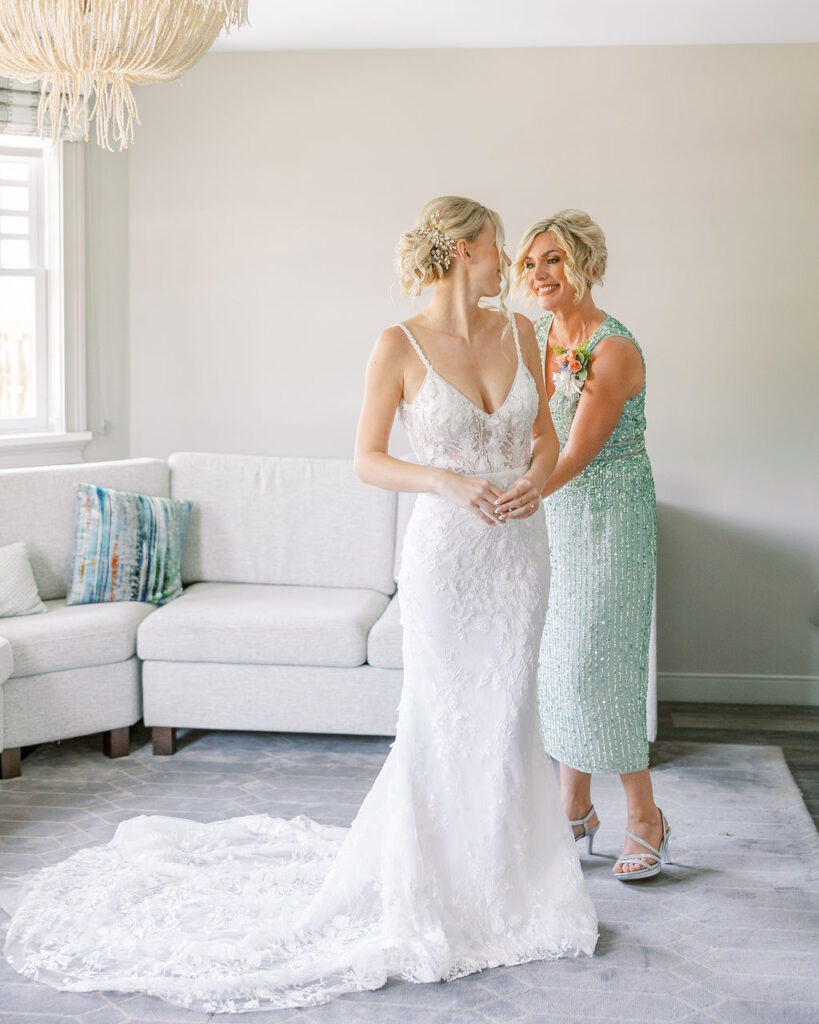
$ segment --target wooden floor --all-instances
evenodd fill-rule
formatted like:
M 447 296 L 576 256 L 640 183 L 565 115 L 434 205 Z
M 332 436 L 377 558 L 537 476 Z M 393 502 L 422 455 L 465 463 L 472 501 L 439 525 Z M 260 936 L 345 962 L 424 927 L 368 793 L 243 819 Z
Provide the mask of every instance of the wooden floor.
M 819 708 L 807 707 L 660 702 L 658 709 L 658 739 L 778 746 L 782 748 L 787 762 L 815 824 L 819 827 Z

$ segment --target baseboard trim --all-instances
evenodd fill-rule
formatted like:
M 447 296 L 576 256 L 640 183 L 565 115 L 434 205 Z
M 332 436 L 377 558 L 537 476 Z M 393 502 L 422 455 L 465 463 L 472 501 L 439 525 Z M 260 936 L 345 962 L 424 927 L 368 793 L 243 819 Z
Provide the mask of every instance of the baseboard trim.
M 660 673 L 658 675 L 658 700 L 688 702 L 819 706 L 819 676 L 807 676 L 677 673 Z

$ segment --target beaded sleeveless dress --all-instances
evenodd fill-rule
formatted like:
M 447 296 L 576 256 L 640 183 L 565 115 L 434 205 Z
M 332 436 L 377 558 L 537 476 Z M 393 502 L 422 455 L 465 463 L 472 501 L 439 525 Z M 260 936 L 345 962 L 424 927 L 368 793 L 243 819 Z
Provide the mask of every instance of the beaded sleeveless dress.
M 645 384 L 640 394 L 626 401 L 619 421 L 605 445 L 586 469 L 544 501 L 552 558 L 552 590 L 539 662 L 539 693 L 544 742 L 552 757 L 583 772 L 626 773 L 648 767 L 646 712 L 649 646 L 656 558 L 656 503 L 653 477 L 645 446 Z M 566 443 L 581 396 L 569 397 L 556 390 L 549 403 L 562 450 Z M 593 360 L 593 349 L 606 336 L 622 336 L 632 341 L 643 356 L 632 334 L 618 321 L 608 315 L 585 346 Z M 536 334 L 543 359 L 553 317 L 550 312 L 535 323 Z
M 61 863 L 2 884 L 0 902 L 12 916 L 4 951 L 12 966 L 23 974 L 65 990 L 143 991 L 180 1005 L 220 1012 L 317 1005 L 349 991 L 379 988 L 390 976 L 420 983 L 452 979 L 490 966 L 593 953 L 598 930 L 554 777 L 538 731 L 536 664 L 549 587 L 547 540 L 540 516 L 494 528 L 433 494 L 419 495 L 404 540 L 399 586 L 404 630 L 404 679 L 396 740 L 350 829 L 324 826 L 304 817 L 287 820 L 255 815 L 204 824 L 182 818 L 143 816 L 121 823 L 109 844 L 79 851 Z M 499 410 L 489 415 L 435 373 L 411 337 L 428 373 L 416 398 L 399 409 L 420 462 L 509 484 L 527 468 L 538 398 L 533 379 L 522 362 L 515 331 L 518 367 L 509 395 Z

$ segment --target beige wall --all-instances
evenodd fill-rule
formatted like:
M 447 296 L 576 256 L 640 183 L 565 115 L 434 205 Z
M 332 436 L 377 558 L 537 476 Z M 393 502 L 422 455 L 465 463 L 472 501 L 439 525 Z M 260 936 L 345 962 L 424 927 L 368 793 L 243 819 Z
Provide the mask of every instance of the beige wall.
M 567 205 L 585 207 L 603 224 L 609 238 L 610 270 L 597 301 L 633 329 L 648 356 L 649 442 L 660 499 L 659 634 L 661 696 L 793 701 L 819 698 L 819 631 L 806 622 L 817 574 L 818 455 L 815 279 L 818 46 L 735 46 L 524 50 L 214 54 L 177 83 L 138 90 L 142 123 L 130 155 L 130 450 L 132 455 L 161 455 L 178 449 L 346 456 L 351 453 L 366 358 L 378 330 L 409 312 L 397 295 L 391 264 L 395 240 L 425 200 L 446 191 L 473 196 L 501 211 L 513 243 L 529 221 Z
M 106 152 L 92 143 L 85 146 L 86 347 L 87 429 L 93 432 L 93 440 L 85 449 L 85 458 L 91 462 L 128 457 L 129 452 L 130 409 L 129 352 L 129 287 L 128 266 L 129 242 L 128 152 Z

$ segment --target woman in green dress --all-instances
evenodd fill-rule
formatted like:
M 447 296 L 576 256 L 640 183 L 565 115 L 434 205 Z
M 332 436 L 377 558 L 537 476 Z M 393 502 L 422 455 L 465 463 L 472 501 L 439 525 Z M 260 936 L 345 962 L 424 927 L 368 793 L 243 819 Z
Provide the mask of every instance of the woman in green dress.
M 668 855 L 668 824 L 654 801 L 649 771 L 646 714 L 648 662 L 656 556 L 656 509 L 653 476 L 644 444 L 645 364 L 634 337 L 621 323 L 597 307 L 590 289 L 602 280 L 607 257 L 604 233 L 587 213 L 569 209 L 532 225 L 522 240 L 513 269 L 522 292 L 536 299 L 544 314 L 535 325 L 553 417 L 561 445 L 560 458 L 543 494 L 552 558 L 551 596 L 540 656 L 539 687 L 542 728 L 547 751 L 560 762 L 563 802 L 577 839 L 586 836 L 589 853 L 599 822 L 591 801 L 591 773 L 620 773 L 628 803 L 627 842 L 613 869 L 619 880 L 632 881 L 658 874 Z

